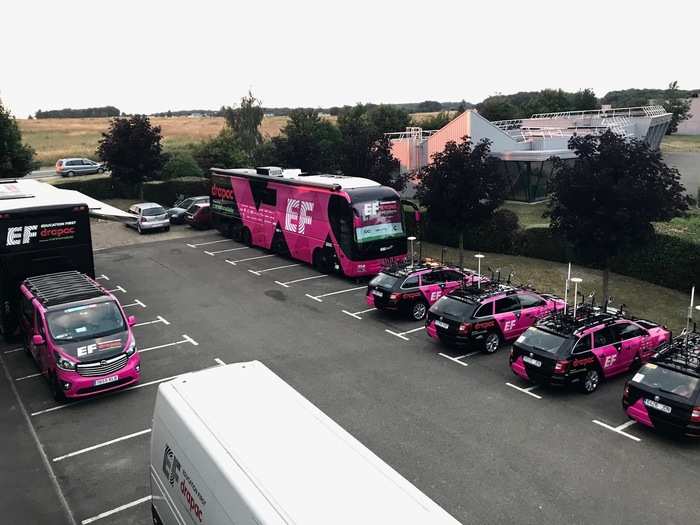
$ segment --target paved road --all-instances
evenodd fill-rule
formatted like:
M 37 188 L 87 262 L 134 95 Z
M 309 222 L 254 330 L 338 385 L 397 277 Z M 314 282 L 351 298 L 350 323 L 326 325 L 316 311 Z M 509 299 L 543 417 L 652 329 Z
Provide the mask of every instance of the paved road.
M 42 168 L 38 170 L 33 171 L 29 174 L 25 176 L 25 178 L 38 179 L 44 179 L 49 178 L 56 177 L 55 169 L 51 168 Z
M 672 441 L 628 423 L 620 405 L 624 377 L 605 383 L 594 395 L 586 396 L 572 391 L 535 388 L 518 380 L 507 367 L 508 348 L 491 356 L 444 348 L 426 337 L 421 324 L 367 310 L 362 285 L 334 276 L 322 276 L 307 266 L 244 246 L 213 233 L 188 240 L 171 240 L 96 252 L 95 261 L 102 280 L 143 324 L 135 328 L 142 357 L 142 381 L 137 389 L 57 408 L 27 355 L 21 352 L 0 355 L 6 365 L 77 523 L 100 516 L 96 524 L 144 524 L 149 522 L 148 433 L 158 383 L 174 375 L 213 366 L 218 358 L 227 363 L 256 359 L 261 360 L 398 471 L 464 523 L 520 523 L 624 524 L 695 523 L 700 512 L 697 483 L 700 478 L 700 444 Z M 19 488 L 47 492 L 46 483 L 21 470 L 14 480 Z M 38 516 L 31 523 L 54 523 Z M 0 512 L 11 502 L 0 499 Z M 3 398 L 0 407 L 17 400 Z M 592 421 L 604 422 L 617 432 Z

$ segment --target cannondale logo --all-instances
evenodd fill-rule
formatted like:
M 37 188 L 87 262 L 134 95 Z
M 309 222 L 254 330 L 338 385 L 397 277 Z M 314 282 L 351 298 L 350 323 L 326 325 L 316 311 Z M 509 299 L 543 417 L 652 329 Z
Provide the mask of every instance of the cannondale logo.
M 314 203 L 309 201 L 304 201 L 297 199 L 288 199 L 286 208 L 285 227 L 286 230 L 292 232 L 302 234 L 305 232 L 305 226 L 311 224 L 312 220 L 311 213 L 314 207 Z
M 166 443 L 164 451 L 163 462 L 162 469 L 168 480 L 172 487 L 179 480 L 178 473 L 180 469 L 180 463 L 171 448 Z

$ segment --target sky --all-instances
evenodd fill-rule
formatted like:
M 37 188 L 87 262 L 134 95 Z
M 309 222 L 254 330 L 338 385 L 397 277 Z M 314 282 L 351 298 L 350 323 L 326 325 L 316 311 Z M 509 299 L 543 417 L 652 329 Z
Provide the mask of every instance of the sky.
M 326 107 L 360 102 L 397 103 L 427 100 L 477 102 L 492 94 L 555 88 L 571 91 L 591 87 L 599 97 L 611 90 L 635 87 L 663 88 L 674 79 L 685 89 L 700 88 L 700 72 L 697 35 L 700 28 L 700 2 L 687 0 L 649 1 L 614 0 L 577 2 L 540 0 L 430 1 L 389 0 L 311 1 L 120 0 L 116 2 L 71 0 L 7 0 L 0 5 L 0 100 L 20 119 L 39 110 L 113 105 L 130 114 L 183 109 L 216 109 L 223 105 L 235 105 L 249 89 L 268 107 Z

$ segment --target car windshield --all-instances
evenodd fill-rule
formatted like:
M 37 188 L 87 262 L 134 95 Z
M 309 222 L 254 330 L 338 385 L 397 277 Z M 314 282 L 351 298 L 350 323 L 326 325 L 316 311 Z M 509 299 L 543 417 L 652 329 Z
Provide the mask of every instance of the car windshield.
M 151 216 L 160 215 L 165 213 L 165 211 L 162 207 L 158 206 L 159 207 L 152 207 L 143 209 L 142 214 L 142 215 L 147 216 Z
M 544 331 L 536 327 L 531 327 L 518 338 L 517 342 L 526 345 L 535 349 L 547 352 L 555 355 L 565 341 L 565 338 L 559 335 Z
M 440 298 L 431 308 L 431 311 L 439 315 L 446 315 L 462 319 L 467 319 L 471 318 L 474 312 L 479 305 L 474 303 L 470 303 L 448 296 Z
M 181 208 L 186 210 L 194 203 L 194 199 L 190 198 L 189 198 L 177 203 L 176 202 L 176 207 Z
M 401 202 L 398 200 L 394 199 L 392 200 L 376 200 L 372 201 L 355 203 L 353 207 L 355 218 L 355 229 L 356 239 L 358 243 L 364 243 L 374 241 L 398 238 L 404 236 Z
M 46 318 L 49 331 L 53 339 L 57 341 L 75 341 L 95 338 L 119 332 L 125 330 L 125 322 L 120 310 L 113 301 L 106 301 L 98 303 L 87 304 L 49 312 Z
M 370 281 L 370 285 L 376 286 L 380 286 L 388 288 L 392 288 L 397 282 L 398 278 L 384 273 L 379 273 Z
M 641 368 L 631 381 L 659 390 L 663 392 L 677 395 L 686 399 L 690 399 L 698 388 L 700 384 L 700 379 L 651 363 Z

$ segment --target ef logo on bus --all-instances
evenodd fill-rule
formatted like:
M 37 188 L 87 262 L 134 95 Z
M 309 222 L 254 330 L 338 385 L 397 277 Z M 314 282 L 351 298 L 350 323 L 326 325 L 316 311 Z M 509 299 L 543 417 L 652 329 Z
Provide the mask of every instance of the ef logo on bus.
M 313 202 L 290 198 L 287 202 L 285 221 L 285 230 L 295 233 L 304 234 L 306 225 L 310 225 L 312 221 L 311 213 L 314 207 L 314 203 Z
M 25 226 L 9 227 L 7 233 L 6 246 L 12 246 L 24 244 L 29 244 L 32 238 L 36 238 L 37 234 L 38 225 L 29 225 Z

